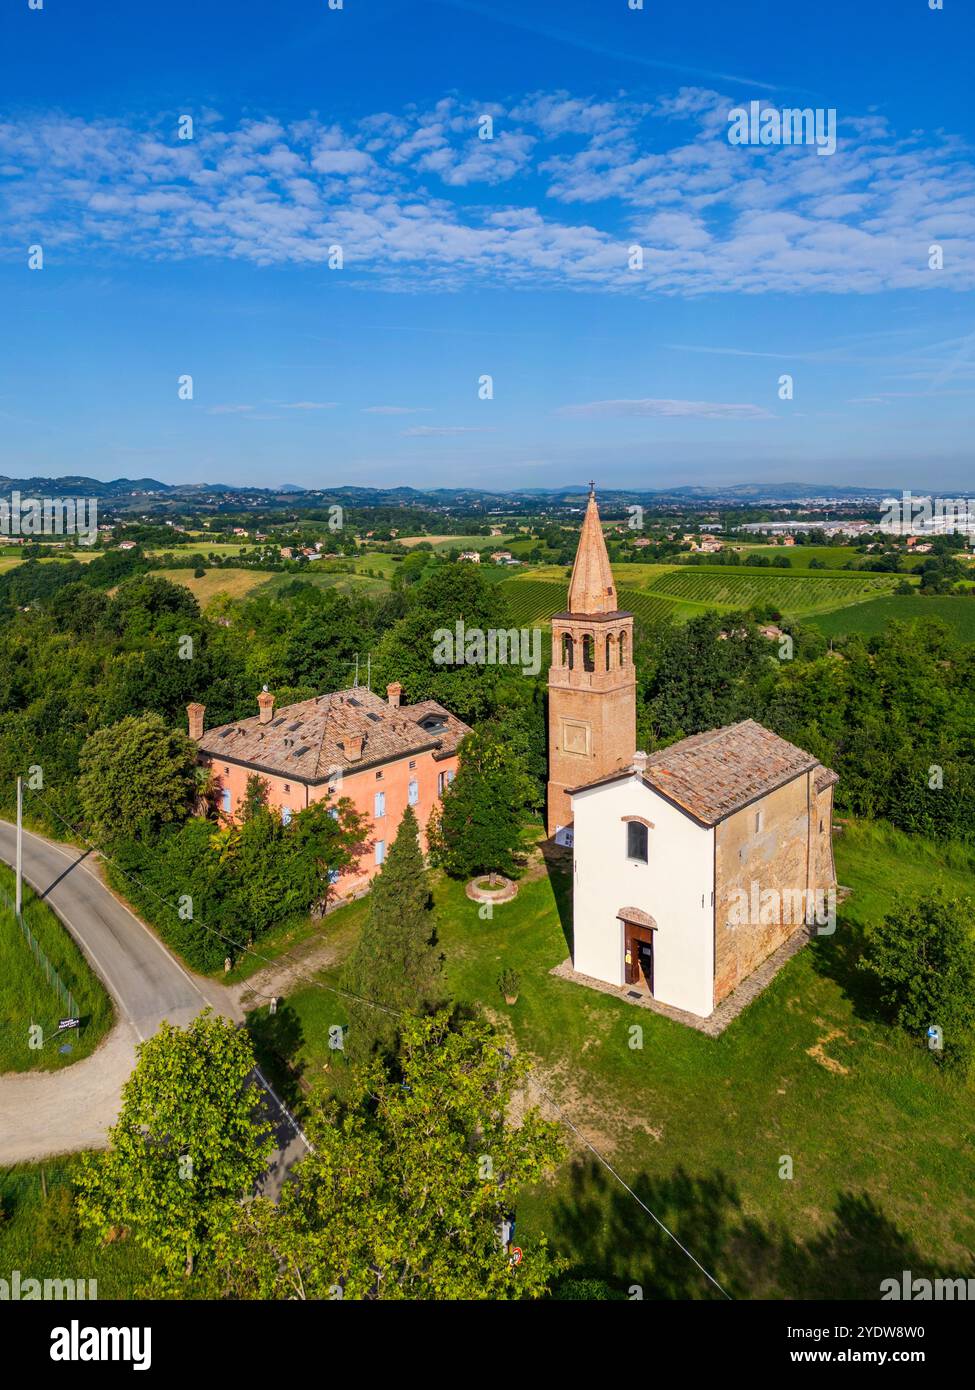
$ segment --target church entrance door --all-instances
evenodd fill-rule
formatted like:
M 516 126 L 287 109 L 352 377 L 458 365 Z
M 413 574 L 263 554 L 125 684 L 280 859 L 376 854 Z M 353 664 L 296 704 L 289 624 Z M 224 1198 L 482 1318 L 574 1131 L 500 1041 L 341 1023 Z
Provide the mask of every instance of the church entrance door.
M 629 922 L 624 922 L 624 956 L 626 984 L 642 987 L 653 995 L 653 930 L 648 927 Z

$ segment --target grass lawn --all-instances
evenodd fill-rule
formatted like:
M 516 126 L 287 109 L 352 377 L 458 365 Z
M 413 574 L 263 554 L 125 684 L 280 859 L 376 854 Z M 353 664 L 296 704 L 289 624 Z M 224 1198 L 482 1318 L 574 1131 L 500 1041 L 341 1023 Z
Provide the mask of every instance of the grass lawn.
M 880 1280 L 909 1267 L 916 1274 L 971 1275 L 975 1225 L 975 1197 L 970 1180 L 975 1149 L 975 1093 L 937 1071 L 928 1052 L 879 1018 L 865 978 L 855 967 L 861 923 L 886 909 L 898 891 L 920 889 L 939 879 L 965 894 L 972 888 L 975 857 L 880 828 L 850 824 L 836 838 L 839 879 L 855 891 L 841 909 L 838 933 L 803 950 L 718 1040 L 548 974 L 569 953 L 569 879 L 565 873 L 537 873 L 523 882 L 517 898 L 483 922 L 459 885 L 437 880 L 437 931 L 446 959 L 446 988 L 452 998 L 494 1020 L 534 1062 L 543 1089 L 734 1297 L 878 1297 Z M 518 1211 L 518 1244 L 544 1231 L 577 1271 L 605 1279 L 620 1290 L 638 1282 L 648 1297 L 708 1297 L 714 1293 L 703 1277 L 581 1145 L 554 1181 L 523 1198 Z M 341 996 L 311 985 L 293 994 L 272 1019 L 261 1009 L 250 1017 L 262 1053 L 280 1077 L 273 1053 L 285 1056 L 301 1071 L 304 1089 L 333 1086 L 344 1065 L 327 1047 L 328 1026 L 346 1021 Z M 364 900 L 331 916 L 324 927 L 342 953 L 353 940 L 368 905 Z M 505 964 L 521 973 L 520 1000 L 510 1009 L 501 999 L 496 978 Z M 299 1108 L 308 1102 L 291 1079 L 289 1095 Z M 784 1155 L 793 1161 L 791 1181 L 778 1176 Z M 320 974 L 322 985 L 336 985 L 337 968 Z M 633 1024 L 642 1027 L 642 1048 L 631 1046 Z
M 828 638 L 857 632 L 868 637 L 880 633 L 891 620 L 908 621 L 921 617 L 937 617 L 949 624 L 963 641 L 975 641 L 975 599 L 965 596 L 938 595 L 922 596 L 893 595 L 861 603 L 853 607 L 819 615 L 810 619 Z
M 82 1024 L 80 1030 L 67 1030 L 59 1039 L 56 1033 L 57 1023 L 67 1012 L 34 956 L 11 911 L 0 896 L 0 1072 L 61 1069 L 92 1053 L 111 1026 L 114 1018 L 113 1005 L 70 935 L 47 905 L 24 884 L 24 917 L 49 959 L 75 997 Z M 14 873 L 0 864 L 0 890 L 12 903 L 14 894 Z M 34 1050 L 28 1046 L 31 1024 L 39 1024 L 43 1031 L 43 1047 Z M 71 1052 L 61 1053 L 58 1045 L 70 1045 Z

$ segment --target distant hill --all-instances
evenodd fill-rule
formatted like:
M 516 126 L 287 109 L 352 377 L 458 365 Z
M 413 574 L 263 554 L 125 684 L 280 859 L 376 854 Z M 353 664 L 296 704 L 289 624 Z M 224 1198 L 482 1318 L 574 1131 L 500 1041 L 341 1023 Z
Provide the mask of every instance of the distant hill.
M 529 510 L 540 505 L 581 507 L 589 491 L 587 482 L 552 488 L 528 488 L 500 491 L 472 487 L 419 489 L 411 487 L 377 488 L 348 485 L 306 488 L 287 482 L 271 489 L 220 483 L 189 483 L 167 484 L 155 478 L 119 479 L 104 482 L 81 475 L 65 475 L 56 477 L 0 478 L 0 494 L 18 490 L 22 496 L 85 496 L 107 501 L 124 510 L 147 510 L 160 505 L 169 510 L 188 504 L 199 507 L 209 499 L 225 509 L 244 503 L 256 503 L 271 508 L 283 504 L 312 508 L 338 503 L 351 507 L 416 507 L 469 510 Z M 641 489 L 598 488 L 599 501 L 609 510 L 630 504 L 771 507 L 817 500 L 832 506 L 845 502 L 867 503 L 900 494 L 902 489 L 800 482 L 788 483 L 747 482 L 725 486 L 682 485 L 671 488 Z M 934 489 L 935 495 L 958 497 L 958 489 Z M 930 485 L 915 488 L 916 496 L 932 491 Z

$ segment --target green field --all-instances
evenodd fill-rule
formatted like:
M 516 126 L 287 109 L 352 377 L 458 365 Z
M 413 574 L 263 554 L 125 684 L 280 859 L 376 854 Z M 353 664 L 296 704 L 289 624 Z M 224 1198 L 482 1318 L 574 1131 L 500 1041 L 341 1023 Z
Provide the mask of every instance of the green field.
M 185 587 L 191 591 L 203 609 L 219 594 L 226 594 L 235 599 L 244 597 L 265 580 L 265 574 L 257 570 L 221 567 L 207 570 L 202 578 L 195 578 L 193 569 L 186 568 L 153 571 L 154 576 Z
M 823 612 L 870 600 L 872 596 L 888 592 L 899 580 L 875 574 L 850 574 L 840 577 L 822 577 L 817 574 L 797 575 L 731 567 L 684 567 L 638 565 L 615 567 L 614 578 L 632 581 L 633 587 L 621 585 L 616 592 L 622 609 L 633 612 L 649 626 L 669 617 L 680 620 L 711 609 L 730 611 L 769 605 L 788 615 Z M 559 567 L 546 567 L 529 575 L 504 580 L 502 590 L 509 602 L 514 622 L 521 627 L 544 622 L 557 612 L 564 611 L 569 587 Z
M 238 542 L 217 542 L 204 535 L 192 541 L 175 543 L 171 545 L 153 547 L 146 551 L 146 555 L 155 556 L 170 554 L 175 556 L 216 555 L 222 558 L 229 556 L 239 556 L 242 551 L 256 548 L 254 541 Z
M 567 956 L 571 929 L 570 878 L 563 872 L 529 874 L 515 900 L 483 922 L 459 884 L 436 880 L 438 939 L 446 958 L 446 989 L 452 998 L 495 1021 L 516 1048 L 529 1054 L 543 1090 L 736 1298 L 878 1298 L 880 1279 L 904 1269 L 964 1274 L 975 1237 L 975 1194 L 970 1179 L 975 1151 L 975 1091 L 937 1071 L 926 1048 L 884 1023 L 856 962 L 862 924 L 888 909 L 896 892 L 926 889 L 935 879 L 958 893 L 971 893 L 975 863 L 970 850 L 944 848 L 879 827 L 849 824 L 836 839 L 838 874 L 854 893 L 840 909 L 838 931 L 803 950 L 718 1040 L 547 973 Z M 699 1272 L 660 1233 L 607 1171 L 577 1146 L 556 1179 L 518 1203 L 519 1245 L 543 1231 L 579 1272 L 606 1279 L 621 1289 L 642 1283 L 646 1297 L 708 1297 L 711 1291 Z M 250 1017 L 265 1060 L 300 1110 L 315 1090 L 331 1088 L 343 1065 L 327 1047 L 328 1027 L 345 1019 L 341 999 L 331 992 L 337 969 L 289 997 L 272 1021 L 263 1009 Z M 349 948 L 369 906 L 365 900 L 333 914 L 325 929 L 341 955 Z M 522 991 L 515 1007 L 504 1005 L 495 980 L 505 964 L 519 970 Z M 793 1179 L 778 1177 L 782 1154 L 793 1159 Z M 633 1023 L 643 1028 L 642 1049 L 629 1045 Z M 282 1069 L 282 1052 L 295 1070 Z
M 810 562 L 814 559 L 824 562 L 829 570 L 840 570 L 849 561 L 856 561 L 860 554 L 851 546 L 779 546 L 767 544 L 747 544 L 741 545 L 737 542 L 731 542 L 731 546 L 743 556 L 754 554 L 767 556 L 771 559 L 784 555 L 790 560 L 792 568 L 798 570 L 808 570 Z
M 949 624 L 962 640 L 975 643 L 975 598 L 960 596 L 923 596 L 892 595 L 863 603 L 851 608 L 816 616 L 812 621 L 827 637 L 834 637 L 854 633 L 872 636 L 882 631 L 889 621 L 909 621 L 921 617 L 936 617 Z
M 398 538 L 397 544 L 410 549 L 423 542 L 430 543 L 435 551 L 443 553 L 455 548 L 460 550 L 511 549 L 510 542 L 518 539 L 516 534 L 495 537 L 480 535 L 464 534 L 462 535 L 432 535 Z
M 895 577 L 874 574 L 852 573 L 842 577 L 823 577 L 814 572 L 795 576 L 782 572 L 722 566 L 711 567 L 695 566 L 672 570 L 655 578 L 647 588 L 651 593 L 707 607 L 745 609 L 759 605 L 774 606 L 784 613 L 796 614 L 828 610 L 859 602 L 890 590 L 899 581 Z
M 263 594 L 274 596 L 294 582 L 306 583 L 318 588 L 329 589 L 333 588 L 344 593 L 356 592 L 373 598 L 380 597 L 390 591 L 389 581 L 381 577 L 371 577 L 363 572 L 355 573 L 328 571 L 317 563 L 295 573 L 276 574 L 262 582 L 258 576 L 259 591 Z
M 528 627 L 548 622 L 553 614 L 564 611 L 567 603 L 568 583 L 527 578 L 505 579 L 499 588 L 508 600 L 513 622 L 520 627 Z M 644 624 L 653 625 L 663 620 L 687 616 L 694 611 L 693 607 L 667 597 L 655 595 L 644 591 L 619 588 L 618 599 L 623 610 L 633 612 Z
M 53 986 L 48 983 L 42 966 L 38 964 L 7 903 L 14 900 L 14 874 L 5 866 L 0 864 L 0 1072 L 61 1069 L 92 1053 L 111 1026 L 115 1015 L 111 1001 L 71 937 L 49 907 L 24 885 L 24 917 L 48 958 L 74 995 L 83 1027 L 56 1037 L 57 1022 L 67 1014 Z M 36 1049 L 29 1046 L 31 1025 L 39 1025 L 42 1033 L 33 1035 L 42 1045 Z M 70 1052 L 60 1053 L 59 1045 L 70 1045 Z

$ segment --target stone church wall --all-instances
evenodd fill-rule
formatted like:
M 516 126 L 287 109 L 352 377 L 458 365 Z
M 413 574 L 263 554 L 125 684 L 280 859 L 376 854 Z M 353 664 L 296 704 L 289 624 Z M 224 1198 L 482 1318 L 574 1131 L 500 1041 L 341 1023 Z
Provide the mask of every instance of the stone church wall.
M 832 796 L 830 788 L 816 801 L 809 774 L 804 774 L 733 814 L 715 828 L 715 1006 L 721 1001 L 773 951 L 803 925 L 806 889 L 824 886 L 821 841 L 816 820 L 810 835 L 810 812 L 824 816 L 824 837 L 829 836 L 829 808 L 821 804 Z

